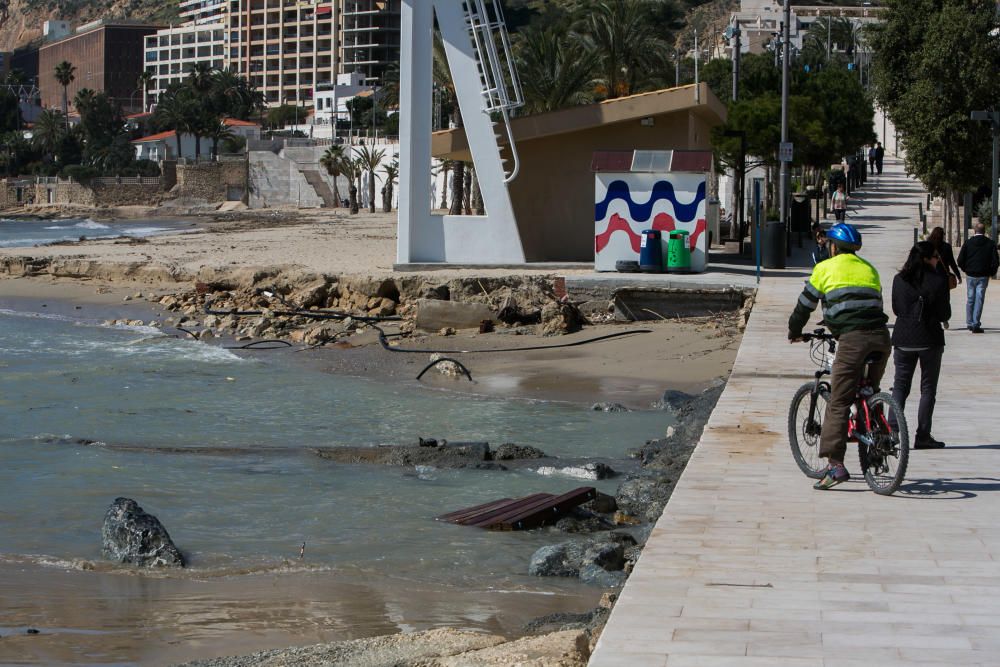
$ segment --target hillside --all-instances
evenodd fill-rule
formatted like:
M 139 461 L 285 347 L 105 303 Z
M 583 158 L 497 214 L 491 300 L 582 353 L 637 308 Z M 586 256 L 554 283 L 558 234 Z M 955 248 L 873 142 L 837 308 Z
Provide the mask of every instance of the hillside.
M 0 0 L 0 51 L 10 51 L 41 37 L 42 25 L 45 20 L 65 20 L 76 26 L 101 18 L 112 19 L 148 20 L 154 22 L 168 23 L 177 20 L 177 3 L 163 0 Z

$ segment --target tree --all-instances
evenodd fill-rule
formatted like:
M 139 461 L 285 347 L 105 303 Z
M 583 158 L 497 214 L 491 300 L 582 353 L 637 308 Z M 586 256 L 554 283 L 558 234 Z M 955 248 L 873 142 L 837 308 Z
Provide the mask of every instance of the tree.
M 366 145 L 359 147 L 357 159 L 368 173 L 369 195 L 369 213 L 375 213 L 376 205 L 375 201 L 376 171 L 380 165 L 385 155 L 385 149 L 375 149 L 373 146 Z
M 1000 39 L 990 33 L 998 27 L 995 2 L 991 0 L 888 0 L 885 4 L 882 22 L 869 28 L 868 37 L 875 53 L 872 81 L 876 100 L 892 120 L 906 149 L 906 170 L 916 175 L 931 192 L 943 194 L 950 190 L 959 192 L 972 190 L 989 181 L 991 168 L 990 146 L 991 136 L 988 124 L 971 121 L 968 115 L 972 109 L 1000 109 L 1000 89 L 996 84 L 996 74 L 1000 69 Z
M 262 93 L 245 78 L 230 70 L 216 70 L 212 76 L 211 94 L 213 107 L 225 117 L 246 120 L 260 112 L 264 106 L 264 98 Z
M 17 94 L 13 91 L 3 87 L 0 91 L 0 135 L 19 130 L 21 127 L 21 117 L 19 100 Z
M 69 131 L 68 108 L 68 87 L 75 79 L 75 67 L 67 61 L 62 61 L 56 65 L 54 72 L 56 80 L 63 87 L 63 116 L 67 132 Z
M 137 88 L 143 93 L 143 112 L 147 111 L 147 97 L 150 85 L 156 77 L 152 69 L 144 69 L 139 75 L 137 79 Z
M 383 212 L 388 213 L 392 211 L 392 206 L 394 191 L 394 185 L 399 173 L 399 166 L 398 161 L 394 160 L 391 163 L 383 167 L 383 172 L 385 176 L 384 186 L 382 190 L 383 200 Z
M 191 110 L 196 104 L 190 89 L 184 86 L 172 85 L 160 96 L 153 118 L 162 126 L 175 131 L 176 151 L 176 158 L 180 159 L 183 155 L 182 146 L 182 135 L 191 131 Z
M 358 183 L 363 173 L 364 165 L 360 159 L 354 159 L 347 155 L 341 160 L 340 171 L 347 179 L 349 184 L 349 197 L 350 213 L 353 215 L 359 213 L 358 192 Z
M 657 58 L 669 51 L 667 44 L 658 36 L 656 24 L 651 19 L 650 12 L 657 3 L 646 0 L 603 0 L 596 4 L 586 20 L 586 42 L 599 61 L 597 69 L 608 98 L 627 96 L 639 91 L 648 78 L 649 73 L 657 67 Z
M 208 63 L 202 62 L 195 62 L 192 66 L 188 73 L 187 82 L 194 91 L 202 95 L 208 93 L 213 84 L 213 74 L 215 71 Z
M 320 160 L 320 164 L 324 167 L 333 180 L 333 195 L 336 202 L 336 207 L 340 206 L 341 199 L 338 187 L 337 180 L 341 173 L 341 167 L 344 157 L 344 147 L 341 145 L 331 145 L 324 153 Z
M 44 109 L 39 115 L 34 124 L 32 132 L 33 141 L 46 158 L 56 161 L 63 136 L 68 134 L 65 118 L 61 111 L 53 109 Z
M 282 105 L 272 108 L 267 113 L 267 125 L 272 129 L 282 128 L 291 123 L 295 122 L 301 114 L 297 106 L 291 105 Z
M 564 29 L 532 27 L 520 35 L 516 43 L 517 65 L 524 93 L 526 114 L 550 111 L 570 106 L 588 103 L 594 101 L 595 87 L 594 72 L 599 59 L 594 51 L 581 51 L 580 40 Z
M 218 148 L 220 142 L 227 142 L 232 140 L 236 136 L 229 127 L 219 118 L 215 116 L 215 123 L 206 127 L 204 136 L 212 141 L 212 146 L 211 154 L 213 159 L 217 158 L 219 153 Z

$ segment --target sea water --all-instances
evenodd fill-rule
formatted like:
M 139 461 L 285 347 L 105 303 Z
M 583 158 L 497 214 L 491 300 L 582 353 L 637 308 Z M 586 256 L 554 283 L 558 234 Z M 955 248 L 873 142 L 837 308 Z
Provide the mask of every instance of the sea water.
M 0 247 L 27 247 L 69 241 L 76 241 L 83 237 L 90 239 L 102 239 L 122 236 L 135 237 L 143 237 L 190 230 L 190 223 L 174 220 L 144 220 L 109 222 L 100 222 L 88 219 L 33 220 L 0 218 Z
M 545 530 L 500 534 L 434 521 L 436 515 L 495 499 L 539 492 L 561 493 L 586 483 L 612 494 L 619 481 L 584 482 L 571 476 L 545 475 L 530 468 L 505 471 L 341 465 L 315 456 L 314 447 L 415 443 L 419 437 L 531 445 L 569 461 L 623 459 L 626 451 L 662 434 L 668 421 L 662 412 L 602 413 L 583 405 L 477 397 L 426 389 L 413 382 L 398 384 L 327 374 L 282 362 L 280 351 L 241 354 L 146 328 L 111 327 L 67 317 L 1 310 L 0 327 L 0 561 L 82 572 L 116 567 L 102 561 L 100 532 L 104 511 L 117 496 L 130 497 L 161 520 L 189 561 L 191 569 L 165 576 L 227 577 L 299 567 L 366 573 L 428 584 L 508 586 L 544 590 L 549 582 L 526 576 L 527 561 L 537 547 L 567 538 Z

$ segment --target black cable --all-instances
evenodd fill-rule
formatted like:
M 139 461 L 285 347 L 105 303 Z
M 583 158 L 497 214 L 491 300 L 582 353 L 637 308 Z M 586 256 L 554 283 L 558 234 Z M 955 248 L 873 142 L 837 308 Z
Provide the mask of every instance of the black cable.
M 291 343 L 287 341 L 276 339 L 268 339 L 264 340 L 255 341 L 239 346 L 226 346 L 222 349 L 231 350 L 251 350 L 255 349 L 266 350 L 287 348 L 294 347 Z M 270 347 L 258 347 L 262 345 L 270 345 Z
M 461 370 L 470 382 L 473 382 L 471 374 L 468 370 L 462 363 L 455 359 L 443 357 L 431 362 L 415 377 L 419 381 L 424 374 L 433 367 L 442 362 L 452 362 Z
M 197 334 L 187 329 L 177 326 L 179 327 L 174 327 L 178 330 L 188 335 L 197 340 L 198 338 Z

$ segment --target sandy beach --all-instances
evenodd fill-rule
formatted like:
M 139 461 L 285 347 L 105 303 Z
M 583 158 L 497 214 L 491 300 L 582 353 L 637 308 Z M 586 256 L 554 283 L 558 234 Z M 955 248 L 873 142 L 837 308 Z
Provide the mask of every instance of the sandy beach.
M 356 574 L 304 571 L 274 572 L 200 580 L 196 577 L 161 577 L 43 567 L 27 562 L 0 565 L 0 597 L 18 602 L 11 612 L 49 630 L 47 641 L 26 635 L 21 627 L 0 628 L 0 662 L 59 663 L 76 661 L 169 664 L 195 659 L 447 626 L 517 637 L 531 618 L 558 612 L 583 612 L 596 606 L 603 590 L 553 581 L 544 595 L 494 590 L 486 577 L 481 590 L 436 588 L 409 581 L 391 585 Z M 427 386 L 445 392 L 580 404 L 615 403 L 646 411 L 670 388 L 695 393 L 728 376 L 741 339 L 739 316 L 731 313 L 630 323 L 603 323 L 563 336 L 518 335 L 503 326 L 494 332 L 419 333 L 399 339 L 399 346 L 428 352 L 402 355 L 382 349 L 373 330 L 364 328 L 322 348 L 239 352 L 278 364 L 298 365 L 339 375 L 362 377 L 405 387 Z M 31 277 L 0 278 L 0 308 L 103 321 L 120 319 L 163 322 L 172 315 L 158 302 L 161 297 L 191 291 L 198 277 L 273 269 L 344 276 L 394 277 L 395 215 L 310 212 L 301 214 L 204 216 L 190 219 L 191 232 L 136 239 L 89 240 L 40 247 L 0 249 L 0 261 L 24 262 L 42 257 L 59 270 Z M 471 370 L 473 380 L 430 372 L 418 385 L 416 377 L 435 349 L 465 350 L 456 356 Z M 453 278 L 506 276 L 510 270 L 438 270 L 425 276 L 438 284 Z M 570 347 L 566 345 L 606 335 L 633 332 L 621 337 Z M 621 442 L 621 454 L 642 443 Z M 575 269 L 559 275 L 584 275 L 589 272 Z M 414 616 L 425 620 L 415 625 L 402 620 Z M 525 274 L 544 276 L 552 273 L 538 269 Z M 164 333 L 178 333 L 173 326 L 162 326 Z M 521 351 L 533 346 L 552 346 L 548 349 Z M 228 344 L 232 340 L 218 339 L 209 344 Z M 122 598 L 123 608 L 107 601 Z

